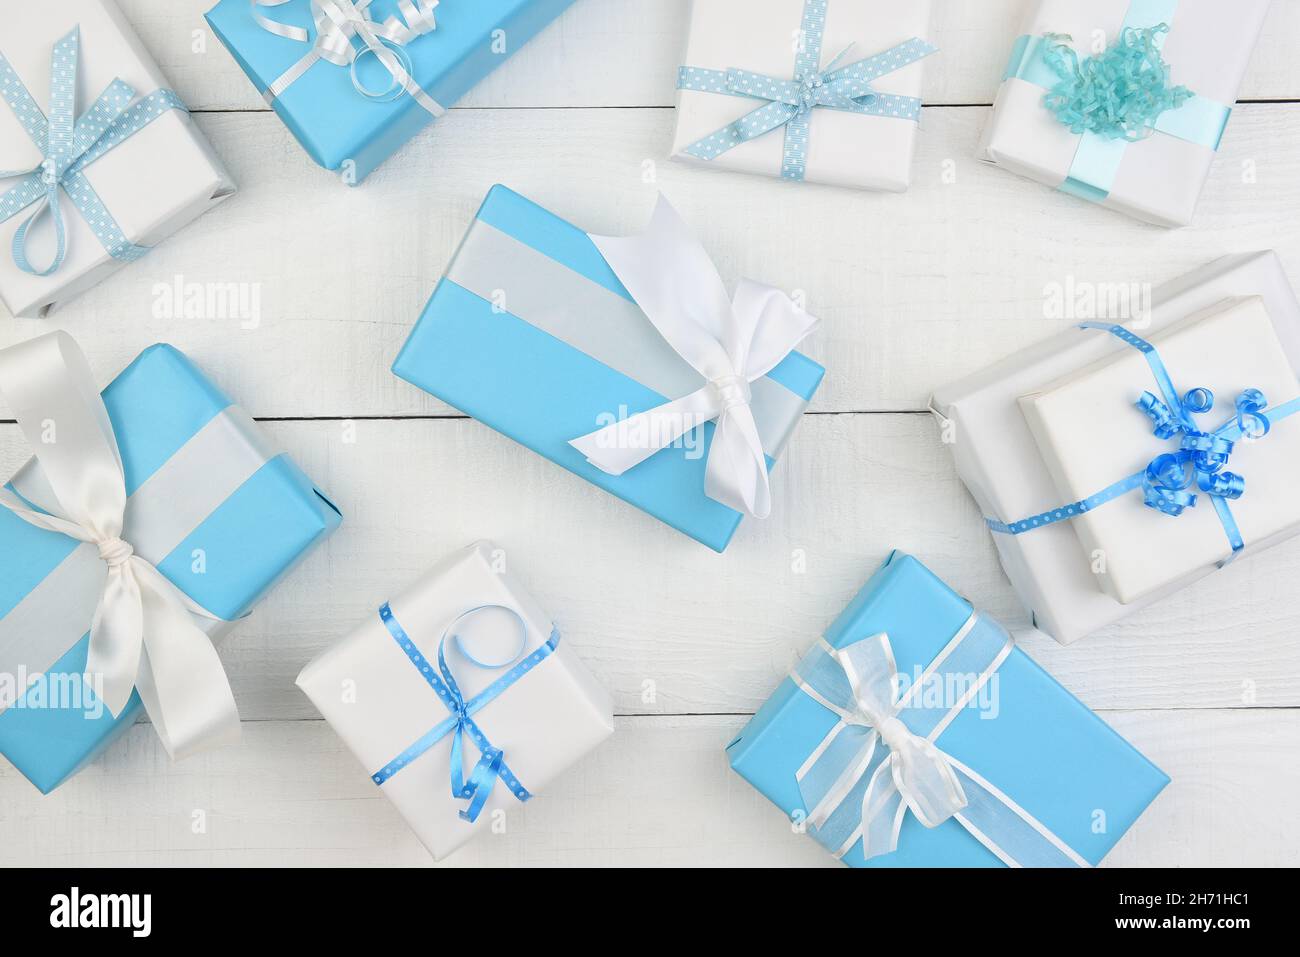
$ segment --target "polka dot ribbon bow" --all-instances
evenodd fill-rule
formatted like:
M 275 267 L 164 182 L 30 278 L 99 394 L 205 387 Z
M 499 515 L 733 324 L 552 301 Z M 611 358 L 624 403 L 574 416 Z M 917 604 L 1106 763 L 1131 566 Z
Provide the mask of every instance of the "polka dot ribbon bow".
M 843 67 L 838 66 L 853 47 L 843 50 L 825 69 L 821 66 L 828 0 L 807 0 L 799 33 L 794 79 L 774 77 L 741 69 L 716 70 L 685 66 L 679 69 L 678 89 L 770 101 L 686 148 L 686 154 L 709 161 L 749 141 L 782 127 L 786 128 L 782 178 L 801 181 L 805 176 L 811 113 L 818 108 L 918 121 L 922 102 L 914 97 L 878 93 L 872 89 L 871 82 L 936 52 L 937 48 L 917 37 L 875 55 Z
M 310 5 L 315 36 L 306 28 L 280 22 L 265 15 L 261 9 L 284 6 L 295 0 L 249 0 L 253 19 L 266 32 L 295 42 L 311 44 L 311 49 L 268 87 L 266 97 L 270 102 L 278 97 L 319 61 L 350 68 L 352 85 L 364 97 L 379 102 L 390 102 L 406 93 L 435 118 L 445 114 L 445 108 L 428 94 L 413 77 L 413 67 L 407 47 L 411 42 L 436 30 L 435 10 L 440 0 L 396 0 L 400 15 L 391 15 L 381 23 L 373 19 L 370 0 L 311 0 Z M 390 79 L 386 87 L 374 89 L 366 84 L 357 72 L 366 55 L 372 55 Z
M 75 117 L 75 97 L 80 48 L 80 28 L 75 28 L 54 44 L 51 63 L 50 112 L 47 118 L 4 55 L 0 52 L 0 92 L 44 157 L 33 169 L 0 171 L 0 178 L 25 177 L 0 197 L 0 224 L 36 203 L 37 208 L 13 235 L 12 253 L 15 264 L 26 273 L 42 277 L 52 275 L 63 265 L 67 254 L 67 229 L 60 207 L 60 190 L 64 191 L 112 258 L 133 262 L 149 250 L 130 242 L 86 177 L 85 168 L 169 110 L 188 110 L 173 91 L 160 89 L 132 103 L 137 92 L 121 79 L 114 79 L 94 103 L 79 117 Z M 31 264 L 28 247 L 30 231 L 46 212 L 51 216 L 55 234 L 55 253 L 47 266 L 39 268 Z
M 385 603 L 378 612 L 387 631 L 451 714 L 372 776 L 374 783 L 381 786 L 450 734 L 450 781 L 452 798 L 469 802 L 459 813 L 461 819 L 472 824 L 478 819 L 498 780 L 522 803 L 533 796 L 506 764 L 504 749 L 494 746 L 473 717 L 532 669 L 552 655 L 558 646 L 560 635 L 554 628 L 547 642 L 528 653 L 528 627 L 520 614 L 511 607 L 492 604 L 475 607 L 461 614 L 447 628 L 438 644 L 436 669 L 398 621 L 389 603 Z M 518 629 L 518 645 L 508 657 L 493 662 L 471 654 L 458 628 L 473 617 L 495 611 L 512 617 Z M 467 699 L 446 660 L 449 643 L 469 665 L 486 670 L 510 669 L 477 694 Z M 464 769 L 466 738 L 481 754 L 467 780 Z

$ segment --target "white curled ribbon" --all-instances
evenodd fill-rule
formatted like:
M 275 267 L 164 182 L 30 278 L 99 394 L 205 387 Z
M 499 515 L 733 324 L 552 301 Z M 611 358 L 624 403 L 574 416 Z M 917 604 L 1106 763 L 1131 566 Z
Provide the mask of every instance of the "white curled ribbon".
M 590 236 L 611 268 L 662 337 L 705 380 L 701 389 L 657 407 L 620 420 L 569 442 L 606 474 L 621 475 L 705 423 L 717 420 L 706 467 L 705 494 L 730 508 L 756 518 L 766 518 L 772 509 L 766 457 L 751 405 L 750 384 L 772 371 L 819 323 L 781 290 L 743 279 L 731 298 L 704 247 L 662 195 L 647 231 L 632 237 Z
M 261 10 L 285 5 L 293 0 L 249 0 L 253 18 L 261 28 L 274 35 L 297 42 L 312 44 L 312 49 L 269 86 L 267 93 L 270 98 L 278 97 L 319 60 L 350 68 L 353 86 L 366 98 L 385 101 L 406 92 L 435 118 L 445 114 L 445 108 L 428 94 L 413 77 L 407 44 L 436 30 L 435 10 L 440 0 L 398 0 L 398 11 L 380 23 L 373 19 L 370 0 L 310 0 L 315 36 L 314 42 L 308 29 L 279 22 L 265 15 Z M 387 90 L 373 91 L 361 83 L 357 72 L 357 64 L 364 53 L 372 53 L 393 80 Z
M 224 669 L 209 637 L 195 624 L 192 614 L 216 620 L 121 539 L 127 498 L 122 463 L 115 435 L 89 366 L 77 343 L 66 333 L 53 332 L 0 351 L 0 389 L 31 447 L 58 506 L 58 514 L 37 510 L 9 490 L 0 488 L 0 504 L 30 524 L 96 546 L 107 570 L 105 584 L 92 620 L 85 678 L 114 717 L 120 715 L 136 689 L 163 744 L 173 759 L 239 739 L 239 716 Z

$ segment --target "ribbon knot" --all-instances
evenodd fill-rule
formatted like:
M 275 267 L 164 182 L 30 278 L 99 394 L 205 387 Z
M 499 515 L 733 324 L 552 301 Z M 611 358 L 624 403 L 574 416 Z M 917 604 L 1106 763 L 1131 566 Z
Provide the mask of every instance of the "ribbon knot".
M 907 746 L 914 736 L 904 723 L 896 716 L 892 715 L 872 722 L 880 738 L 881 742 L 894 753 L 902 755 L 907 752 Z
M 646 233 L 631 237 L 591 237 L 610 267 L 666 342 L 703 380 L 701 387 L 692 393 L 615 422 L 570 442 L 593 466 L 611 475 L 621 475 L 705 424 L 717 420 L 709 448 L 705 477 L 705 494 L 740 513 L 765 519 L 771 508 L 767 458 L 750 403 L 750 384 L 773 370 L 818 323 L 780 290 L 743 279 L 729 297 L 715 265 L 667 200 L 662 195 Z
M 131 545 L 119 537 L 110 537 L 96 543 L 100 558 L 112 569 L 125 565 L 135 553 Z

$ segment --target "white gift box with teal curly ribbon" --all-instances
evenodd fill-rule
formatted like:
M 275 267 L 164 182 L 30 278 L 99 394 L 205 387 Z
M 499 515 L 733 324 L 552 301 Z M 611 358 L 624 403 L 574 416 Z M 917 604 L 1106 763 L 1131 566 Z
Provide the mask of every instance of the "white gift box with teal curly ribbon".
M 0 178 L 0 299 L 14 316 L 41 317 L 88 289 L 212 208 L 236 190 L 230 175 L 178 99 L 169 92 L 169 83 L 112 0 L 43 0 L 39 3 L 6 3 L 0 35 L 0 56 L 6 64 L 4 96 L 0 98 L 0 173 L 25 173 Z M 24 183 L 48 158 L 48 139 L 42 133 L 56 82 L 72 90 L 71 119 L 85 119 L 105 91 L 130 91 L 129 110 L 154 98 L 160 105 L 155 114 L 124 127 L 132 132 L 118 143 L 115 128 L 108 131 L 109 142 L 90 146 L 83 172 L 73 165 L 55 189 L 65 232 L 61 258 L 51 210 L 40 210 L 46 199 L 16 194 L 6 206 L 2 198 Z M 22 268 L 23 255 L 14 256 L 14 236 L 37 211 L 43 212 L 28 229 L 24 250 L 36 268 Z M 74 76 L 68 66 L 56 74 L 56 45 L 70 45 L 77 47 Z M 101 202 L 86 202 L 86 183 Z M 58 259 L 58 266 L 46 275 L 39 274 Z M 95 209 L 90 223 L 84 210 Z
M 931 7 L 927 0 L 697 0 L 692 4 L 687 47 L 679 77 L 673 157 L 731 171 L 863 189 L 901 192 L 909 187 L 919 118 L 924 58 L 934 51 L 927 42 Z M 778 116 L 754 114 L 769 102 Z M 762 123 L 755 129 L 746 124 L 751 114 Z
M 994 165 L 1147 222 L 1168 227 L 1189 225 L 1215 158 L 1268 7 L 1268 0 L 1038 0 L 1018 37 L 1009 40 L 1009 61 L 977 157 Z M 1089 123 L 1086 131 L 1061 120 L 1140 117 L 1125 140 L 1110 123 Z M 1130 57 L 1121 65 L 1115 51 L 1125 43 L 1140 44 L 1148 37 L 1147 30 L 1159 56 Z M 1168 94 L 1179 88 L 1183 91 L 1170 97 L 1153 96 L 1153 80 L 1158 76 Z M 1056 111 L 1046 101 L 1050 93 L 1075 102 Z M 1055 53 L 1064 55 L 1064 72 L 1052 65 Z M 1085 78 L 1094 72 L 1102 82 L 1090 86 Z

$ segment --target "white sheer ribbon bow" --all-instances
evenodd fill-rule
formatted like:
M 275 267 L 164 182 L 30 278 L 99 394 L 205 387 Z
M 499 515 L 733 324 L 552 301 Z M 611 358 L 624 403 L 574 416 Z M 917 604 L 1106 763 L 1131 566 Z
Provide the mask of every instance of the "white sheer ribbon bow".
M 705 380 L 695 392 L 619 421 L 570 442 L 594 465 L 609 474 L 621 475 L 708 421 L 717 420 L 706 467 L 705 491 L 708 496 L 741 513 L 763 519 L 771 513 L 771 499 L 766 458 L 751 404 L 750 384 L 772 371 L 818 324 L 783 291 L 743 279 L 731 298 L 705 249 L 662 195 L 647 231 L 634 237 L 590 237 L 644 314 L 673 349 Z
M 95 546 L 106 567 L 106 581 L 91 623 L 86 678 L 114 717 L 122 712 L 136 689 L 169 755 L 176 758 L 239 738 L 239 717 L 225 672 L 209 637 L 194 623 L 191 613 L 215 620 L 122 539 L 127 498 L 122 463 L 114 432 L 86 359 L 74 340 L 64 332 L 54 332 L 0 351 L 0 388 L 33 451 L 58 507 L 52 514 L 35 508 L 7 489 L 0 489 L 0 504 L 31 524 Z
M 440 0 L 397 0 L 401 17 L 392 14 L 381 23 L 374 21 L 370 7 L 373 0 L 310 0 L 316 36 L 313 43 L 307 29 L 279 22 L 266 16 L 260 9 L 282 6 L 292 0 L 249 0 L 254 20 L 268 33 L 298 42 L 312 44 L 311 50 L 271 85 L 267 94 L 272 98 L 279 96 L 318 60 L 351 68 L 353 86 L 363 95 L 372 99 L 386 100 L 406 92 L 435 117 L 443 116 L 445 108 L 426 93 L 413 77 L 410 59 L 405 47 L 414 40 L 436 30 L 435 10 Z M 361 54 L 372 53 L 392 79 L 388 90 L 373 91 L 363 85 L 357 75 L 357 65 Z

